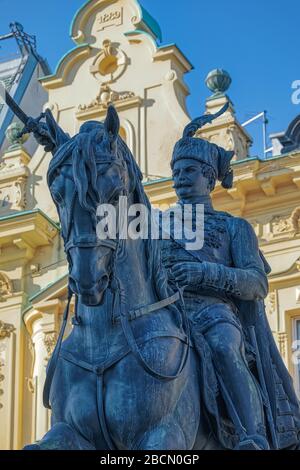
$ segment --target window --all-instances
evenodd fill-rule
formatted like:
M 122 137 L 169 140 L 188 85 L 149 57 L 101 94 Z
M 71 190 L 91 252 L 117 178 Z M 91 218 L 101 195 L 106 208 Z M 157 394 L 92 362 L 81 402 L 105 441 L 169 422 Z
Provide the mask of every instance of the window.
M 127 141 L 126 136 L 126 132 L 124 128 L 122 127 L 120 127 L 119 134 L 124 141 L 125 142 Z
M 300 396 L 300 317 L 294 319 L 293 324 L 293 335 L 292 352 L 293 350 L 292 358 L 294 366 L 295 378 L 295 387 L 299 398 Z

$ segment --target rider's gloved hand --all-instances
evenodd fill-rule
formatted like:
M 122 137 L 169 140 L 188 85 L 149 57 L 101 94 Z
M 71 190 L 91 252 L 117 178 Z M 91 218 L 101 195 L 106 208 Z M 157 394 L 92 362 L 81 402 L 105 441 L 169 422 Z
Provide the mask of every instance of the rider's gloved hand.
M 37 128 L 33 133 L 34 136 L 37 142 L 44 147 L 45 151 L 48 152 L 52 151 L 54 149 L 55 145 L 51 137 L 46 124 L 41 122 L 42 123 L 39 123 Z
M 177 282 L 180 286 L 195 287 L 200 286 L 203 279 L 203 266 L 201 262 L 183 262 L 181 263 L 177 263 L 171 267 L 171 272 Z

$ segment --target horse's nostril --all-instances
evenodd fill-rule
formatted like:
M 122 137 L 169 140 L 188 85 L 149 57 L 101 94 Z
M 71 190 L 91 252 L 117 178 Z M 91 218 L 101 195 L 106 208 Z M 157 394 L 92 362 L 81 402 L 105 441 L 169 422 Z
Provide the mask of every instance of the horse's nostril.
M 108 285 L 109 281 L 109 276 L 105 274 L 99 278 L 98 282 L 96 282 L 91 285 L 77 280 L 73 277 L 69 275 L 69 286 L 72 291 L 76 294 L 79 294 L 97 291 L 100 292 L 106 289 Z

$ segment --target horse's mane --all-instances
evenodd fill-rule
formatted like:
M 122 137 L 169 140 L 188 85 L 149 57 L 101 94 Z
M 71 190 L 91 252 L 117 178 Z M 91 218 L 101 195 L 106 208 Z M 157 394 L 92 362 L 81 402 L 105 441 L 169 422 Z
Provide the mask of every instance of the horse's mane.
M 151 214 L 151 205 L 142 183 L 143 176 L 130 150 L 124 141 L 118 136 L 118 148 L 127 165 L 128 170 L 134 175 L 134 179 L 133 183 L 134 189 L 134 203 L 143 204 L 148 210 L 148 225 L 149 229 L 148 238 L 144 240 L 148 262 L 149 277 L 154 281 L 155 290 L 157 295 L 160 300 L 169 297 L 173 292 L 168 282 L 167 273 L 162 263 L 160 240 L 151 238 L 151 225 L 152 221 Z M 176 305 L 170 305 L 169 308 L 177 310 Z
M 97 187 L 97 168 L 95 156 L 95 143 L 96 139 L 99 135 L 99 127 L 103 128 L 102 123 L 98 123 L 98 128 L 92 131 L 79 133 L 59 148 L 50 162 L 47 175 L 48 186 L 50 187 L 55 177 L 57 172 L 62 166 L 67 164 L 72 166 L 73 177 L 79 200 L 80 205 L 85 209 L 95 214 L 99 200 L 99 193 Z
M 78 196 L 79 202 L 82 207 L 95 215 L 100 199 L 97 183 L 96 147 L 98 143 L 100 149 L 97 158 L 102 155 L 111 156 L 111 151 L 109 152 L 106 147 L 105 137 L 105 129 L 102 123 L 97 122 L 94 129 L 85 132 L 81 132 L 60 147 L 59 148 L 50 162 L 47 175 L 48 185 L 50 187 L 59 169 L 64 165 L 72 165 L 73 177 Z M 143 176 L 130 150 L 125 142 L 118 136 L 115 143 L 115 151 L 119 160 L 125 163 L 127 171 L 130 176 L 130 184 L 133 197 L 135 203 L 143 204 L 148 210 L 149 217 L 148 221 L 149 233 L 147 239 L 143 241 L 145 245 L 149 274 L 149 278 L 153 279 L 157 295 L 160 300 L 172 295 L 173 292 L 168 283 L 167 274 L 162 264 L 160 244 L 159 240 L 151 239 L 151 204 L 145 192 L 142 182 Z M 176 308 L 174 305 L 170 308 Z

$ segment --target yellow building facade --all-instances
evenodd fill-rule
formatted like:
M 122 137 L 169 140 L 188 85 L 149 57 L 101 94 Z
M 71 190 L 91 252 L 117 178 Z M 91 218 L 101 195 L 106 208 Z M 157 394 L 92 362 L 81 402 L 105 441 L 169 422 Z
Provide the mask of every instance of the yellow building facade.
M 53 74 L 38 79 L 48 99 L 43 108 L 50 108 L 61 127 L 73 136 L 83 122 L 91 119 L 103 120 L 108 104 L 113 102 L 119 113 L 121 122 L 121 134 L 137 159 L 145 178 L 145 188 L 153 205 L 165 209 L 176 201 L 171 179 L 169 165 L 173 146 L 180 137 L 183 129 L 190 119 L 186 109 L 186 101 L 189 91 L 184 81 L 184 75 L 192 69 L 192 65 L 176 44 L 160 45 L 160 27 L 145 9 L 136 0 L 89 0 L 75 15 L 71 25 L 71 35 L 75 47 L 63 57 Z M 46 365 L 55 345 L 66 300 L 67 286 L 67 266 L 59 230 L 58 217 L 47 187 L 46 174 L 51 155 L 45 153 L 42 146 L 31 152 L 24 142 L 13 142 L 12 146 L 6 145 L 0 158 L 0 449 L 17 449 L 42 437 L 49 428 L 50 413 L 41 404 Z M 236 119 L 233 105 L 225 93 L 207 98 L 206 112 L 215 112 L 229 100 L 229 108 L 225 114 L 199 131 L 200 136 L 235 151 L 234 172 L 235 176 L 233 188 L 226 190 L 218 185 L 212 195 L 215 208 L 246 218 L 254 226 L 261 248 L 273 270 L 269 276 L 270 292 L 266 300 L 268 318 L 280 351 L 299 391 L 299 370 L 295 360 L 300 329 L 300 150 L 262 160 L 248 157 L 251 138 Z

